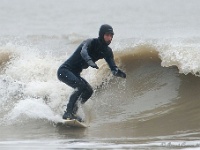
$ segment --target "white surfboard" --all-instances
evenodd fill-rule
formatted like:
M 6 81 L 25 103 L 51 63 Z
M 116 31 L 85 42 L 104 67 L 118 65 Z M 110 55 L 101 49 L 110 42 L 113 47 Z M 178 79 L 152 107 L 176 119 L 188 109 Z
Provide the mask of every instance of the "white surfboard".
M 71 127 L 76 127 L 83 128 L 87 128 L 88 126 L 83 122 L 79 122 L 79 121 L 75 119 L 69 120 L 64 120 L 63 118 L 63 121 L 58 123 L 58 125 L 65 125 Z

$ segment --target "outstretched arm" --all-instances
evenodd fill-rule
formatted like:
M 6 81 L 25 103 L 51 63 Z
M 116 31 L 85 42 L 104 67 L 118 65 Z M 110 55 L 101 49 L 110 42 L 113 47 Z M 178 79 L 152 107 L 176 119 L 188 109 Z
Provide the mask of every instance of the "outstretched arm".
M 110 69 L 111 69 L 113 75 L 119 77 L 126 78 L 126 74 L 116 66 L 114 59 L 114 57 L 111 49 L 110 48 L 110 53 L 105 59 L 108 64 Z

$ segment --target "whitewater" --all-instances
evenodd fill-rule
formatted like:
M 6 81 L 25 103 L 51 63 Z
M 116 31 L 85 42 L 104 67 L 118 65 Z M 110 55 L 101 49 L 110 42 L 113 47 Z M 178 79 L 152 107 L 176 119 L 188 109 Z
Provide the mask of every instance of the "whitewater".
M 5 0 L 1 0 L 0 9 L 0 95 L 0 149 L 53 149 L 163 149 L 199 149 L 200 145 L 199 111 L 200 103 L 200 64 L 199 60 L 200 54 L 200 37 L 199 0 L 188 0 L 130 0 L 118 1 L 112 0 L 108 1 L 74 0 L 47 0 L 37 1 L 15 0 L 11 3 Z M 126 72 L 127 76 L 125 80 L 113 76 L 104 60 L 97 61 L 98 69 L 89 68 L 80 74 L 94 87 L 94 93 L 85 105 L 82 105 L 78 113 L 85 119 L 89 127 L 85 129 L 68 128 L 56 125 L 62 118 L 69 97 L 73 90 L 58 80 L 56 75 L 58 67 L 70 56 L 81 42 L 88 38 L 98 37 L 99 27 L 105 23 L 112 25 L 115 33 L 113 40 L 110 45 L 114 53 L 116 64 Z

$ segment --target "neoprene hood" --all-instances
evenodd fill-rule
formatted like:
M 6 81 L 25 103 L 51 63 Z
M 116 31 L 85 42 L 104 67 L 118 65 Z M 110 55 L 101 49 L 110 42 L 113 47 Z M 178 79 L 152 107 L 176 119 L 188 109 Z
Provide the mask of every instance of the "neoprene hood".
M 101 25 L 99 32 L 99 36 L 102 40 L 103 38 L 105 33 L 110 33 L 114 35 L 114 33 L 113 29 L 110 25 L 106 24 L 102 24 L 104 25 Z

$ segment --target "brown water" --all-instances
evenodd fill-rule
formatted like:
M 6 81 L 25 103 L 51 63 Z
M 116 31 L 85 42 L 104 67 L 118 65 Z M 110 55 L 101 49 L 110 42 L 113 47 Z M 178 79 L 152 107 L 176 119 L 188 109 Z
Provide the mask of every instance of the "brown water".
M 60 104 L 56 104 L 48 93 L 44 98 L 36 97 L 30 98 L 30 95 L 25 95 L 28 93 L 27 88 L 29 82 L 23 84 L 19 82 L 14 84 L 11 79 L 4 76 L 11 67 L 5 70 L 5 63 L 13 60 L 5 57 L 4 66 L 2 62 L 2 77 L 5 79 L 1 82 L 7 87 L 9 95 L 4 95 L 3 100 L 9 97 L 1 106 L 1 110 L 2 122 L 0 127 L 1 135 L 1 148 L 7 149 L 13 147 L 18 147 L 15 149 L 25 149 L 25 147 L 33 148 L 48 148 L 52 149 L 69 148 L 87 149 L 100 148 L 122 149 L 126 148 L 145 149 L 152 148 L 154 149 L 173 148 L 177 149 L 190 147 L 194 148 L 199 146 L 199 138 L 200 130 L 199 126 L 200 120 L 198 116 L 200 115 L 199 107 L 200 103 L 199 101 L 200 95 L 199 90 L 200 78 L 191 74 L 185 75 L 179 73 L 177 67 L 162 67 L 160 58 L 155 48 L 147 46 L 140 46 L 133 49 L 127 49 L 122 52 L 115 52 L 116 63 L 127 73 L 127 79 L 113 78 L 104 61 L 99 62 L 100 69 L 96 72 L 95 80 L 90 80 L 92 83 L 96 81 L 97 86 L 94 94 L 81 110 L 85 115 L 86 122 L 90 127 L 84 129 L 68 128 L 55 125 L 61 117 L 63 108 L 57 113 L 60 108 Z M 85 73 L 83 77 L 88 78 L 89 73 Z M 63 85 L 56 80 L 56 84 Z M 52 107 L 53 112 L 48 109 Z M 19 90 L 15 91 L 15 86 Z M 9 92 L 12 88 L 13 92 Z M 33 91 L 35 85 L 33 84 Z
M 113 0 L 107 1 L 103 0 L 94 2 L 90 0 L 78 1 L 55 0 L 29 1 L 23 0 L 11 1 L 1 0 L 0 19 L 1 24 L 0 33 L 0 149 L 13 149 L 17 150 L 26 149 L 151 149 L 199 149 L 200 145 L 199 109 L 200 101 L 199 75 L 200 69 L 199 59 L 200 55 L 199 48 L 199 22 L 199 0 L 170 0 L 166 1 L 156 0 L 129 0 L 117 1 Z M 108 23 L 113 26 L 115 34 L 111 46 L 115 55 L 116 64 L 127 73 L 127 80 L 113 77 L 104 60 L 98 62 L 99 70 L 89 68 L 81 74 L 92 86 L 96 91 L 88 102 L 81 108 L 79 113 L 84 117 L 90 127 L 83 129 L 68 128 L 55 125 L 60 121 L 72 89 L 57 80 L 56 73 L 58 68 L 70 55 L 79 44 L 87 38 L 97 37 L 99 26 L 104 23 Z

